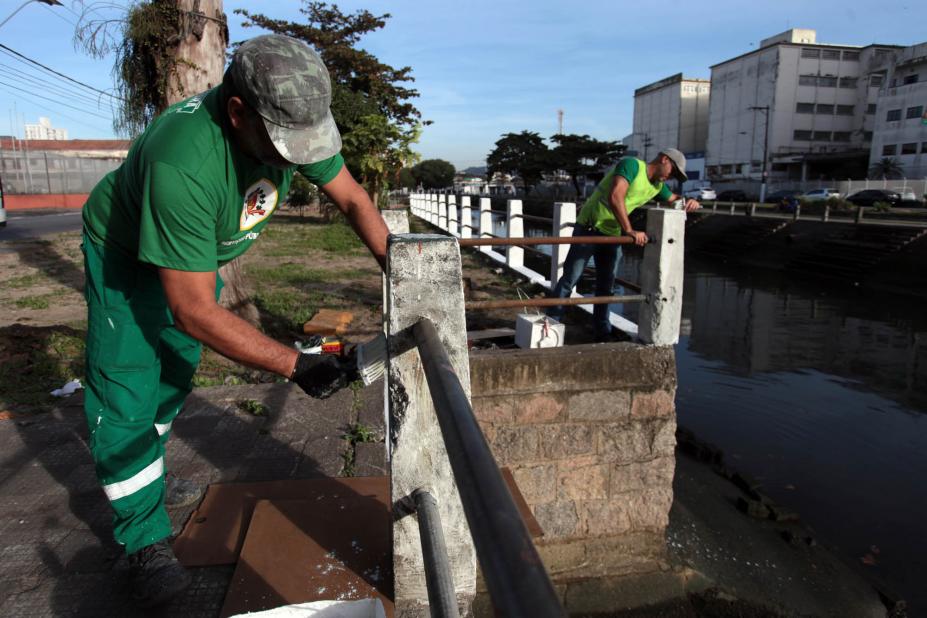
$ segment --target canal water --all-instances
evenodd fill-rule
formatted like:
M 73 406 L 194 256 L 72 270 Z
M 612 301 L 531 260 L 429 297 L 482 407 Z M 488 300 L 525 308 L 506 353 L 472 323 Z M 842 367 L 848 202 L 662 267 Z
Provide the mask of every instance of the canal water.
M 814 530 L 817 539 L 858 569 L 885 583 L 909 602 L 912 616 L 927 616 L 927 356 L 927 315 L 922 302 L 813 285 L 797 285 L 782 278 L 736 270 L 720 271 L 712 262 L 687 257 L 681 337 L 677 349 L 678 382 L 677 411 L 679 423 L 722 449 L 728 465 L 755 478 L 773 500 L 793 510 Z
M 687 255 L 680 339 L 676 351 L 678 373 L 677 422 L 723 450 L 726 464 L 762 483 L 762 491 L 782 506 L 797 512 L 818 540 L 848 563 L 909 603 L 909 616 L 927 616 L 927 315 L 923 301 L 885 294 L 865 294 L 849 288 L 791 281 L 781 275 L 753 269 L 730 268 Z M 620 278 L 639 280 L 639 259 L 630 254 L 622 261 Z M 543 258 L 526 255 L 526 263 L 540 272 L 547 272 Z M 636 306 L 612 306 L 636 323 Z M 506 235 L 504 219 L 493 216 L 493 234 Z M 550 231 L 528 224 L 527 236 L 548 235 Z M 549 256 L 549 247 L 538 248 Z

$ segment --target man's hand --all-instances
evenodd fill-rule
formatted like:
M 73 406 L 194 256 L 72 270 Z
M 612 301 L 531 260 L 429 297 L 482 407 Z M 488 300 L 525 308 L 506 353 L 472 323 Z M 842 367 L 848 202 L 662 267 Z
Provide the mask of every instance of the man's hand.
M 639 246 L 643 246 L 647 244 L 648 240 L 647 233 L 640 231 L 631 230 L 625 233 L 634 238 L 634 243 Z
M 685 207 L 685 212 L 691 212 L 697 210 L 701 208 L 701 206 L 697 200 L 691 198 L 686 200 Z
M 300 353 L 291 379 L 309 395 L 314 398 L 325 399 L 359 378 L 356 361 L 353 355 L 341 358 L 328 354 L 314 354 Z

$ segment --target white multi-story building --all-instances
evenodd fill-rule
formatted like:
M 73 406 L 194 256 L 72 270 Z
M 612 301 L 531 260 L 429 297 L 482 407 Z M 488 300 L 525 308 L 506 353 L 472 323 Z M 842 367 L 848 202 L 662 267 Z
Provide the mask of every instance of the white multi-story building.
M 927 42 L 895 51 L 884 63 L 884 77 L 879 94 L 870 153 L 870 166 L 887 157 L 900 165 L 902 174 L 907 178 L 927 178 Z
M 709 80 L 687 78 L 680 73 L 637 89 L 634 95 L 633 130 L 628 150 L 646 160 L 657 154 L 660 148 L 673 147 L 687 154 L 704 151 L 708 132 L 708 120 L 710 85 Z
M 24 124 L 25 140 L 68 140 L 68 131 L 65 129 L 60 129 L 52 127 L 50 119 L 46 117 L 40 117 L 38 124 Z
M 793 29 L 761 41 L 759 48 L 711 67 L 711 92 L 706 159 L 707 173 L 715 185 L 745 188 L 758 194 L 764 165 L 770 181 L 860 178 L 866 175 L 878 96 L 884 75 L 884 61 L 900 46 L 888 45 L 850 46 L 817 43 L 815 30 Z

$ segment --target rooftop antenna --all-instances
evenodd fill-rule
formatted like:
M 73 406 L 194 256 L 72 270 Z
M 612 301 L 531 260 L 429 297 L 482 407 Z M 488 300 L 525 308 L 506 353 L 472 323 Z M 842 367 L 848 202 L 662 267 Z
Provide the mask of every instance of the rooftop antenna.
M 558 123 L 558 134 L 561 135 L 563 134 L 563 123 L 564 109 L 557 109 Z

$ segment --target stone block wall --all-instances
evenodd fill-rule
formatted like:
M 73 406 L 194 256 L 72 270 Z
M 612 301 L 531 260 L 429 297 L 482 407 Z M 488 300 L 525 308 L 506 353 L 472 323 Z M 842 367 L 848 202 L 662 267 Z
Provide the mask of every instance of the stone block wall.
M 473 408 L 499 464 L 511 469 L 521 491 L 546 535 L 535 542 L 555 583 L 583 578 L 640 574 L 659 570 L 664 564 L 664 534 L 673 497 L 676 374 L 673 348 L 621 343 L 577 346 L 553 349 L 471 352 L 470 359 Z

